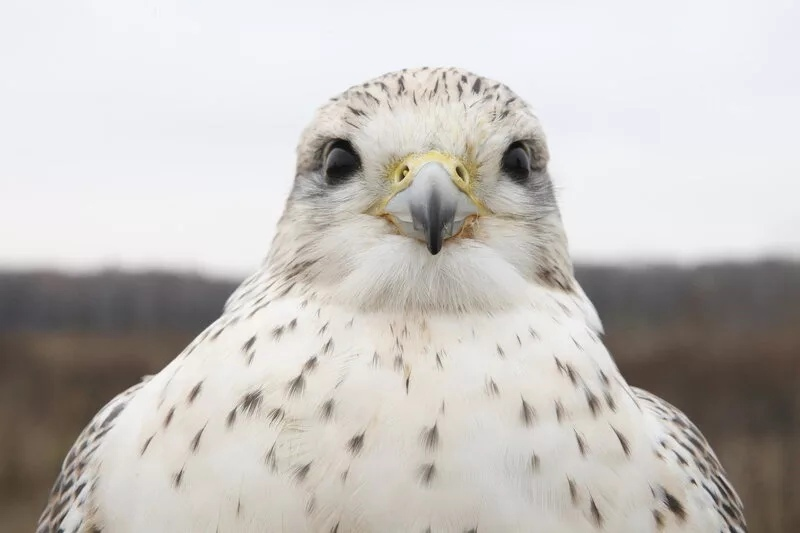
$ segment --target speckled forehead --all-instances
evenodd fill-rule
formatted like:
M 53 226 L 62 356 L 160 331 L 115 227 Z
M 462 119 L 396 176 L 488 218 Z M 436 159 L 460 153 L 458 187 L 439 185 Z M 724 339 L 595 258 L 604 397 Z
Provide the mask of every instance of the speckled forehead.
M 304 132 L 298 151 L 300 165 L 317 154 L 321 143 L 327 139 L 343 137 L 355 141 L 369 141 L 374 150 L 384 149 L 387 154 L 373 153 L 375 157 L 400 155 L 404 152 L 425 149 L 437 149 L 457 153 L 470 147 L 479 148 L 493 137 L 499 138 L 497 145 L 510 141 L 512 137 L 536 139 L 542 146 L 545 158 L 544 138 L 539 123 L 524 101 L 503 84 L 457 68 L 439 69 L 420 68 L 389 73 L 360 85 L 353 87 L 333 98 L 319 110 L 311 125 Z

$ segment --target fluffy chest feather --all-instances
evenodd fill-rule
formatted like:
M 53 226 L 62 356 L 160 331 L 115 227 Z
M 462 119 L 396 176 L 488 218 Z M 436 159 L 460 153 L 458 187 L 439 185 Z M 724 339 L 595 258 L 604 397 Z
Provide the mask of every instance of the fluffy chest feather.
M 249 316 L 224 316 L 171 364 L 148 382 L 126 408 L 104 445 L 97 496 L 104 523 L 126 525 L 121 531 L 396 531 L 655 531 L 651 506 L 653 469 L 651 443 L 642 431 L 641 414 L 602 344 L 574 310 L 554 300 L 519 312 L 480 318 L 471 316 L 429 317 L 364 316 L 287 298 Z

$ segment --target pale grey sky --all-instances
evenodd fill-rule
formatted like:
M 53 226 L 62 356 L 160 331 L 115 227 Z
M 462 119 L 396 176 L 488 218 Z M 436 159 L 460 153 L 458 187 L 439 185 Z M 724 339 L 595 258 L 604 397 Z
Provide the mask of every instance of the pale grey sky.
M 265 253 L 292 179 L 296 138 L 316 107 L 343 89 L 387 71 L 410 66 L 461 66 L 506 83 L 536 108 L 550 140 L 554 176 L 574 256 L 580 260 L 654 260 L 687 261 L 772 254 L 800 256 L 800 134 L 800 10 L 794 1 L 548 2 L 497 1 L 309 2 L 222 1 L 4 0 L 0 3 L 0 267 L 48 266 L 81 269 L 103 266 L 189 268 L 220 274 L 243 274 L 253 268 Z

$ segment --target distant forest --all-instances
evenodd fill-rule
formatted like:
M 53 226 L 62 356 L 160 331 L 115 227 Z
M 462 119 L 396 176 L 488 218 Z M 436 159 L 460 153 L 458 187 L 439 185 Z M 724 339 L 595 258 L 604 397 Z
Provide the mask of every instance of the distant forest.
M 611 266 L 578 266 L 577 277 L 597 308 L 607 330 L 648 325 L 669 326 L 690 322 L 695 326 L 707 322 L 732 328 L 759 329 L 790 326 L 800 318 L 800 263 L 787 261 L 764 261 L 751 263 L 720 263 L 687 268 L 672 266 L 653 266 L 630 268 Z M 173 330 L 196 331 L 215 319 L 238 282 L 170 272 L 137 272 L 106 271 L 80 275 L 41 271 L 27 272 L 0 272 L 0 331 L 25 330 L 60 330 L 112 332 L 130 330 Z

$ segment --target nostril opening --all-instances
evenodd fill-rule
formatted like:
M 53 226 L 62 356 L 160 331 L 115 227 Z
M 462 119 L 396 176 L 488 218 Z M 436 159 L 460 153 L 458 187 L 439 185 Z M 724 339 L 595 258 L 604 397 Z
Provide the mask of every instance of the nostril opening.
M 467 181 L 467 175 L 466 171 L 464 167 L 460 165 L 457 165 L 455 169 L 457 175 L 462 181 L 466 183 Z
M 397 181 L 400 182 L 406 178 L 410 171 L 410 169 L 408 165 L 403 165 L 398 171 L 397 177 Z

